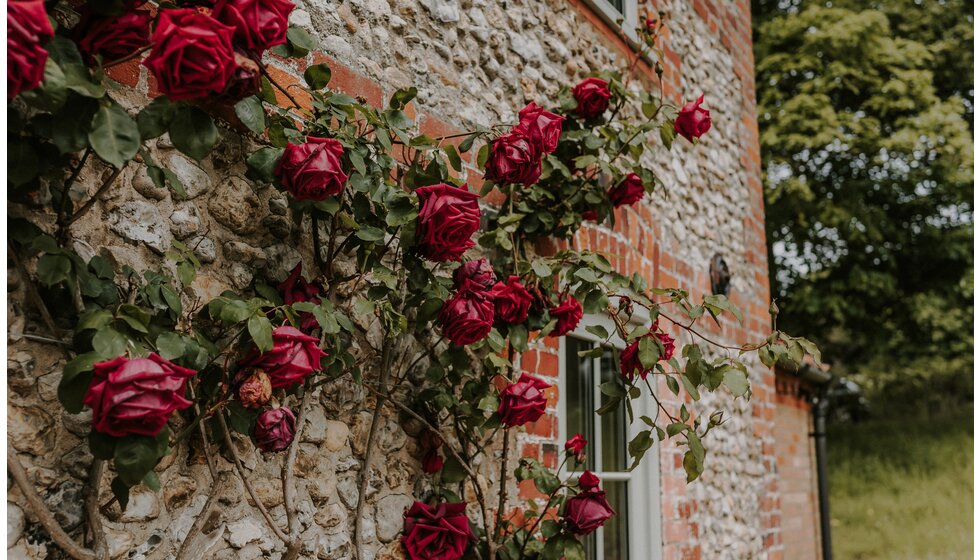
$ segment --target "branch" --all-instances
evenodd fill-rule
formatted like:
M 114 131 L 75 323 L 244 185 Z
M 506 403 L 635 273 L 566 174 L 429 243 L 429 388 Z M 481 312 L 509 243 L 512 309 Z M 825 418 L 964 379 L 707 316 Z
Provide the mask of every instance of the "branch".
M 508 465 L 510 442 L 510 429 L 505 427 L 503 437 L 503 449 L 501 461 L 499 494 L 497 515 L 493 538 L 495 539 L 499 536 L 505 534 L 502 524 L 504 512 L 506 505 L 506 488 Z
M 60 338 L 61 334 L 54 321 L 44 301 L 40 296 L 23 262 L 19 257 L 11 241 L 8 238 L 8 254 L 13 261 L 25 285 L 25 290 L 34 307 L 38 310 L 46 327 L 55 338 Z
M 68 219 L 64 226 L 68 227 L 85 215 L 88 211 L 101 197 L 109 189 L 112 184 L 129 162 L 127 162 L 115 170 L 103 183 L 93 196 L 74 214 Z
M 277 537 L 285 543 L 290 543 L 288 538 L 277 525 L 259 498 L 248 478 L 245 474 L 243 466 L 236 447 L 231 437 L 230 432 L 224 419 L 222 414 L 218 414 L 217 417 L 224 433 L 224 439 L 229 451 L 233 458 L 234 465 L 244 485 L 255 505 Z
M 90 473 L 84 506 L 90 531 L 92 536 L 93 547 L 96 557 L 102 560 L 109 560 L 109 555 L 105 537 L 105 532 L 102 525 L 99 508 L 99 498 L 100 484 L 104 472 L 105 462 L 100 459 L 94 459 L 90 468 Z
M 305 423 L 306 414 L 312 392 L 311 388 L 306 388 L 303 395 L 298 416 L 294 438 L 290 445 L 281 474 L 284 506 L 287 518 L 287 526 L 290 538 L 284 560 L 295 560 L 301 551 L 300 526 L 297 516 L 295 501 L 294 466 Z
M 55 519 L 53 514 L 39 495 L 29 479 L 26 471 L 17 457 L 12 445 L 8 442 L 7 450 L 8 470 L 16 485 L 25 497 L 29 508 L 37 520 L 46 530 L 54 542 L 72 558 L 76 560 L 100 560 L 98 556 L 91 550 L 80 546 L 69 536 Z

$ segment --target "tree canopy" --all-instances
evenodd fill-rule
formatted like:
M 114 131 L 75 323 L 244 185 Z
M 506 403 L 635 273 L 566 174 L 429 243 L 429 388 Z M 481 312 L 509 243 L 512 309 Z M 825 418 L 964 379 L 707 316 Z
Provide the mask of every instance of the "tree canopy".
M 877 2 L 838 0 L 831 2 L 753 0 L 760 139 L 766 192 L 771 282 L 781 310 L 781 325 L 817 341 L 840 373 L 862 373 L 867 380 L 880 384 L 897 376 L 969 375 L 972 368 L 973 108 L 972 3 L 963 1 L 884 0 Z

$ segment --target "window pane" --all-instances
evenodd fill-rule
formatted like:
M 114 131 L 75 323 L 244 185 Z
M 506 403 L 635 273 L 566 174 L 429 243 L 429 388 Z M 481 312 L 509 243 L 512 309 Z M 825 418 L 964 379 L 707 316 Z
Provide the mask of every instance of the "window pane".
M 624 5 L 624 0 L 609 0 L 609 2 L 613 7 L 617 11 L 621 14 L 625 14 Z
M 627 430 L 625 406 L 620 405 L 614 412 L 601 416 L 601 422 L 602 456 L 601 470 L 605 472 L 621 472 L 626 470 L 627 442 Z M 620 376 L 612 349 L 607 349 L 600 359 L 601 377 L 600 383 L 615 381 Z M 610 397 L 602 394 L 603 406 Z
M 629 556 L 627 511 L 628 513 L 627 493 L 628 481 L 603 481 L 602 486 L 606 492 L 608 500 L 616 514 L 603 525 L 603 555 L 605 560 L 628 560 Z
M 586 465 L 569 463 L 567 469 L 577 471 L 586 469 L 595 470 L 594 437 L 594 393 L 593 358 L 579 357 L 578 352 L 592 348 L 591 343 L 570 337 L 566 339 L 566 356 L 565 386 L 568 394 L 564 396 L 566 400 L 566 432 L 569 438 L 579 433 L 590 442 L 586 447 Z

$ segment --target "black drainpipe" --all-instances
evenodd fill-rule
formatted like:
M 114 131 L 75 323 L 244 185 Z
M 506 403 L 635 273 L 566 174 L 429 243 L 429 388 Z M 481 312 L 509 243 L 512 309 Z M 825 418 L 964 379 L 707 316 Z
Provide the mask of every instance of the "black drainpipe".
M 800 377 L 816 385 L 818 390 L 812 401 L 813 427 L 814 431 L 810 435 L 814 440 L 817 472 L 818 494 L 818 502 L 820 518 L 820 535 L 822 556 L 822 560 L 833 560 L 832 549 L 829 498 L 829 484 L 827 472 L 826 427 L 829 404 L 826 393 L 833 376 L 828 372 L 805 364 L 799 370 Z
M 819 507 L 821 531 L 821 547 L 823 560 L 832 560 L 832 550 L 829 499 L 829 488 L 827 471 L 826 432 L 826 419 L 829 406 L 826 396 L 826 384 L 820 390 L 813 407 L 814 425 L 814 434 L 816 457 Z

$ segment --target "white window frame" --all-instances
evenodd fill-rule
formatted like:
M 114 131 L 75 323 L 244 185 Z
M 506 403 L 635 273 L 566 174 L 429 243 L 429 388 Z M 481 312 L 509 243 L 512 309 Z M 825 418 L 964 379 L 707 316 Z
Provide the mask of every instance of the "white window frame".
M 623 8 L 625 13 L 620 13 L 612 4 L 609 0 L 584 0 L 584 3 L 591 8 L 608 24 L 615 27 L 620 27 L 632 42 L 638 43 L 639 39 L 636 34 L 635 29 L 639 25 L 638 18 L 638 0 L 623 0 L 624 7 Z
M 659 444 L 655 443 L 646 454 L 638 467 L 630 473 L 595 473 L 603 480 L 628 480 L 630 489 L 628 495 L 628 543 L 631 560 L 660 560 L 663 553 L 661 515 L 660 458 Z M 567 418 L 566 381 L 566 344 L 564 336 L 559 339 L 559 394 L 558 405 L 559 441 L 563 443 L 574 434 L 567 433 L 566 422 Z M 594 343 L 605 343 L 604 340 L 585 330 L 589 326 L 600 325 L 612 334 L 616 332 L 614 323 L 608 316 L 586 315 L 575 330 L 566 335 Z M 640 398 L 632 401 L 635 419 L 643 415 L 655 417 L 657 407 L 652 398 L 644 392 Z M 627 442 L 645 428 L 642 423 L 637 420 L 627 426 Z M 638 309 L 628 328 L 636 324 L 649 323 L 648 317 Z M 626 344 L 617 334 L 607 344 L 621 350 Z M 589 441 L 588 446 L 601 445 L 600 430 L 595 429 L 597 442 Z M 596 404 L 601 401 L 598 384 L 594 387 Z M 618 560 L 603 558 L 603 550 L 598 546 L 597 560 Z M 601 543 L 603 529 L 599 528 L 596 533 L 597 542 Z M 597 447 L 593 448 L 596 458 L 601 457 L 601 450 Z M 560 476 L 565 476 L 573 472 L 563 467 Z

